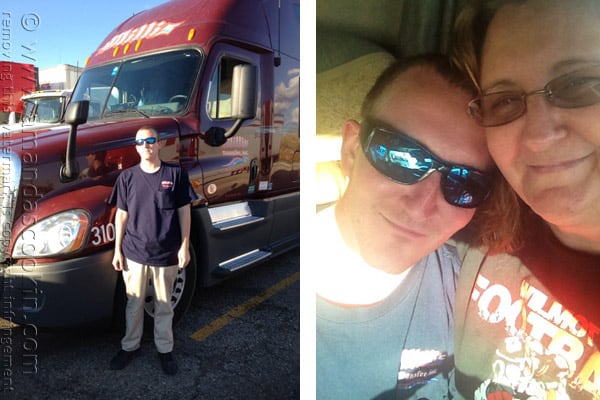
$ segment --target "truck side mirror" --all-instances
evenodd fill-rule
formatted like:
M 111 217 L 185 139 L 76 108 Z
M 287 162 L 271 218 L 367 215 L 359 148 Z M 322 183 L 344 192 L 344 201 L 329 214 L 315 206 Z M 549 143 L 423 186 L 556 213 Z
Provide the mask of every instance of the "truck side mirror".
M 76 102 L 70 103 L 65 112 L 65 123 L 70 125 L 73 127 L 87 122 L 89 107 L 89 100 L 82 100 Z
M 89 107 L 89 101 L 86 100 L 79 101 L 70 103 L 66 110 L 64 119 L 66 123 L 70 125 L 69 133 L 66 152 L 65 162 L 62 166 L 60 172 L 60 180 L 63 182 L 73 181 L 78 175 L 78 166 L 75 158 L 76 150 L 76 144 L 77 126 L 86 122 L 87 122 Z
M 222 145 L 231 137 L 235 135 L 240 128 L 242 123 L 246 120 L 255 118 L 257 105 L 257 66 L 249 64 L 241 64 L 235 66 L 233 70 L 231 98 L 232 117 L 236 119 L 232 127 L 226 133 L 223 128 L 211 127 L 206 133 L 205 139 L 206 143 L 212 146 L 218 146 Z
M 245 120 L 254 118 L 256 114 L 257 100 L 257 70 L 256 66 L 248 64 L 241 64 L 234 67 L 232 81 L 232 112 L 233 118 Z

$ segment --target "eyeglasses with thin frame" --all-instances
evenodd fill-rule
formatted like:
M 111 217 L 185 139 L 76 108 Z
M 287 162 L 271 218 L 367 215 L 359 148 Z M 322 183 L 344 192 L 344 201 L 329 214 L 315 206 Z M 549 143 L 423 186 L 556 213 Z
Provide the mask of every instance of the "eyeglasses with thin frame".
M 519 91 L 502 91 L 483 94 L 472 100 L 468 106 L 468 113 L 481 125 L 485 127 L 492 127 L 507 124 L 519 118 L 527 112 L 527 97 L 534 95 L 543 95 L 548 103 L 558 108 L 576 108 L 585 107 L 600 103 L 600 64 L 576 70 L 560 76 L 550 81 L 541 89 L 529 92 Z
M 145 144 L 144 143 L 150 144 L 154 144 L 157 142 L 157 138 L 155 137 L 147 137 L 149 138 L 141 139 L 135 139 L 135 143 L 137 146 L 141 146 Z
M 360 139 L 363 152 L 371 165 L 380 173 L 395 182 L 406 185 L 411 185 L 423 180 L 436 171 L 442 173 L 441 188 L 444 198 L 449 204 L 463 208 L 474 208 L 480 205 L 489 195 L 492 179 L 490 174 L 465 165 L 456 165 L 445 161 L 435 155 L 426 147 L 406 134 L 377 121 L 366 119 L 361 126 Z

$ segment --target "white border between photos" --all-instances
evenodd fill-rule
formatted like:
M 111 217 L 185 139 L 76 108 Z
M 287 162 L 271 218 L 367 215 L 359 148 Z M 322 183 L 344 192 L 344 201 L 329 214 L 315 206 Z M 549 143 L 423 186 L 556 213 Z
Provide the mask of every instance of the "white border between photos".
M 316 197 L 314 193 L 316 181 L 316 160 L 315 156 L 316 128 L 316 46 L 316 0 L 303 0 L 301 4 L 300 55 L 301 78 L 300 83 L 300 102 L 301 182 L 301 226 L 300 268 L 301 272 L 300 305 L 300 396 L 303 400 L 314 399 L 316 395 L 315 368 L 316 357 L 315 344 L 315 316 L 316 311 L 315 302 L 314 279 L 316 263 L 316 254 L 311 250 L 315 248 L 311 238 L 314 238 L 313 229 L 316 218 Z

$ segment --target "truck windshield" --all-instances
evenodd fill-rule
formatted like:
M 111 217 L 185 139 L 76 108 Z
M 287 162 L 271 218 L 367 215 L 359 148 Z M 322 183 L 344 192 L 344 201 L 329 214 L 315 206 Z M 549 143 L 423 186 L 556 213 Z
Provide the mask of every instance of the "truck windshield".
M 63 97 L 40 97 L 40 98 L 24 100 L 24 108 L 22 121 L 26 123 L 57 123 L 61 120 L 65 98 Z
M 73 95 L 73 101 L 86 100 L 90 101 L 88 120 L 93 120 L 103 118 L 117 118 L 135 113 L 147 116 L 165 116 L 181 114 L 185 111 L 192 95 L 195 79 L 198 75 L 201 57 L 200 53 L 194 50 L 182 50 L 127 60 L 94 68 L 84 71 L 79 80 Z

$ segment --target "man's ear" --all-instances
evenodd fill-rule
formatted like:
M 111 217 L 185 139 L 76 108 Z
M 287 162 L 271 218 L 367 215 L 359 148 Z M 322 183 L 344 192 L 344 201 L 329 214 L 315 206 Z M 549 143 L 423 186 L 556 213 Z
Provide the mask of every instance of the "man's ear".
M 360 123 L 355 120 L 349 120 L 344 123 L 342 131 L 341 161 L 341 168 L 344 176 L 349 177 L 353 168 L 353 166 L 359 151 L 361 151 L 359 138 L 360 128 Z

